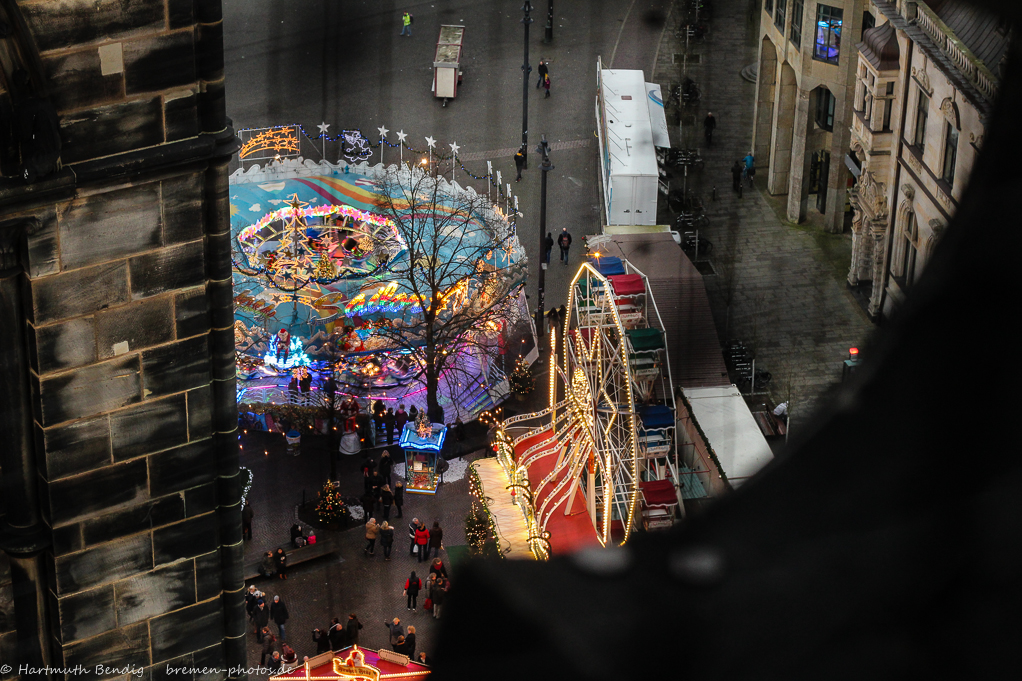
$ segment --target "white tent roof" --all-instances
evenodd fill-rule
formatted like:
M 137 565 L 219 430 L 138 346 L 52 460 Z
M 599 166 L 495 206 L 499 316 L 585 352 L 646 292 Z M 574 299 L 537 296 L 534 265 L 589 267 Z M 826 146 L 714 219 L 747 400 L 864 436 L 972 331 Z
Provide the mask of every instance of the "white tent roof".
M 692 408 L 693 414 L 706 436 L 732 486 L 738 487 L 773 458 L 771 449 L 738 389 L 731 385 L 721 387 L 685 388 L 684 393 Z
M 653 141 L 653 132 L 650 120 L 650 113 L 646 103 L 647 95 L 643 72 L 639 70 L 615 70 L 603 69 L 601 78 L 608 136 L 606 142 L 611 158 L 611 174 L 615 176 L 659 176 Z

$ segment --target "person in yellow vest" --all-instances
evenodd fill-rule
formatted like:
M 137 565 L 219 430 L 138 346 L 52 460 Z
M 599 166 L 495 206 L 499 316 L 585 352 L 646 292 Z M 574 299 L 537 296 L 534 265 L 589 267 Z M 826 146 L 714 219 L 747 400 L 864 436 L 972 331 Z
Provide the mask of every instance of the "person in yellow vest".
M 402 23 L 403 27 L 400 35 L 406 35 L 411 37 L 411 25 L 413 20 L 411 14 L 407 12 L 404 12 L 402 18 Z

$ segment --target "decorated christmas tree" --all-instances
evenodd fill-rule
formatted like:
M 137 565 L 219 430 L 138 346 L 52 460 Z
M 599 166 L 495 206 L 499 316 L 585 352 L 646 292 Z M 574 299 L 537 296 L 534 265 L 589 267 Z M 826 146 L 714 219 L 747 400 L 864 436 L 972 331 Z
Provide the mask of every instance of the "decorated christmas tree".
M 427 438 L 431 436 L 433 428 L 424 408 L 418 412 L 415 421 L 415 429 L 420 438 Z
M 346 517 L 348 512 L 340 494 L 333 482 L 328 480 L 319 494 L 316 509 L 319 521 L 323 523 L 335 523 L 342 522 Z
M 520 356 L 516 361 L 514 369 L 509 377 L 510 388 L 514 394 L 525 396 L 534 391 L 535 383 L 529 364 Z

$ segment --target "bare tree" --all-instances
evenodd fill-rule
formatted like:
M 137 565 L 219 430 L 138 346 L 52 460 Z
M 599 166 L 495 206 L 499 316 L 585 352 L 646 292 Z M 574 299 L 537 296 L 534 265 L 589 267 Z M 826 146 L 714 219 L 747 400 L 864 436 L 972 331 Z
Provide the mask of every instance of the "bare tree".
M 440 412 L 438 396 L 442 376 L 452 388 L 481 379 L 477 369 L 469 359 L 469 352 L 492 356 L 513 322 L 518 292 L 525 279 L 525 258 L 512 227 L 485 198 L 471 191 L 458 189 L 434 173 L 405 168 L 391 170 L 378 184 L 376 211 L 393 221 L 408 253 L 390 268 L 390 283 L 397 288 L 390 297 L 404 299 L 408 305 L 403 315 L 378 328 L 379 335 L 391 346 L 403 350 L 418 367 L 419 377 L 426 385 L 427 410 L 431 417 Z

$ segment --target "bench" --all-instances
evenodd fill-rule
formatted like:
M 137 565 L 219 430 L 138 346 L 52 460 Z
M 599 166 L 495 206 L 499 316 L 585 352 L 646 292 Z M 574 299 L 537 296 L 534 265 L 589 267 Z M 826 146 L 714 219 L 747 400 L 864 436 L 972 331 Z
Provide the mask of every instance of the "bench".
M 780 437 L 786 435 L 786 424 L 772 413 L 767 411 L 754 411 L 752 413 L 761 431 L 765 437 Z
M 291 548 L 290 541 L 278 548 L 284 548 L 288 559 L 287 564 L 288 570 L 302 563 L 320 558 L 336 552 L 339 548 L 339 541 L 335 538 L 321 537 L 317 535 L 317 543 L 298 548 Z M 262 577 L 260 570 L 262 561 L 262 556 L 258 560 L 245 564 L 245 582 Z M 273 548 L 274 554 L 277 548 Z

